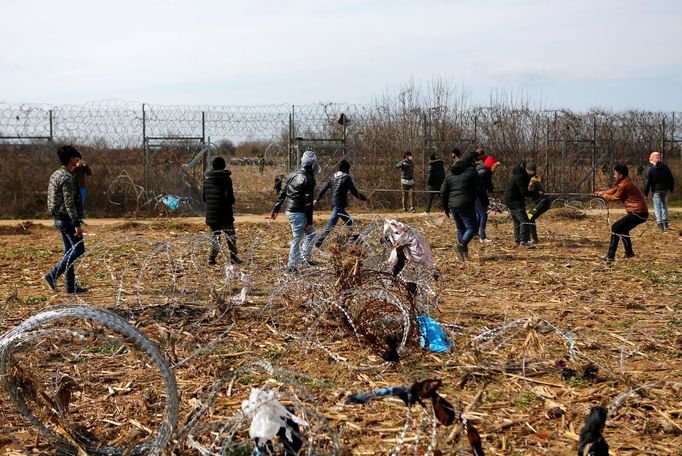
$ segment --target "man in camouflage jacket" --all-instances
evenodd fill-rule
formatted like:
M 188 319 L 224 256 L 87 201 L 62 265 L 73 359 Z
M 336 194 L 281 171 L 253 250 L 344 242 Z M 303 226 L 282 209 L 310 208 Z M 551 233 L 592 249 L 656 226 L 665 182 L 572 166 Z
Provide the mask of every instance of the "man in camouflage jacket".
M 82 227 L 83 211 L 82 202 L 74 172 L 79 160 L 79 152 L 72 146 L 63 146 L 58 149 L 58 155 L 62 166 L 51 175 L 48 187 L 48 211 L 54 220 L 55 226 L 60 232 L 64 246 L 64 255 L 60 262 L 50 271 L 43 278 L 48 287 L 53 291 L 57 292 L 57 280 L 63 273 L 65 276 L 65 289 L 67 293 L 82 293 L 88 290 L 76 284 L 73 264 L 85 252 Z

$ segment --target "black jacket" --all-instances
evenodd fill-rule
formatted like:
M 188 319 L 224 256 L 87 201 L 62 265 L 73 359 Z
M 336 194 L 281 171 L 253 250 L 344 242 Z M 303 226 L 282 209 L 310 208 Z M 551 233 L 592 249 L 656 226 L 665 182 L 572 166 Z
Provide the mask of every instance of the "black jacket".
M 443 160 L 429 160 L 427 168 L 427 184 L 430 190 L 439 190 L 445 178 L 445 171 L 444 167 Z
M 481 180 L 483 186 L 487 193 L 492 193 L 494 189 L 492 179 L 492 170 L 483 164 L 481 163 L 476 166 L 476 170 Z
M 522 163 L 512 170 L 512 175 L 504 195 L 505 203 L 509 209 L 516 209 L 525 208 L 525 197 L 531 196 L 528 190 L 528 186 L 530 182 L 530 178 L 525 170 L 525 163 Z
M 473 208 L 477 197 L 481 199 L 483 206 L 488 206 L 489 202 L 487 194 L 475 169 L 462 161 L 458 161 L 452 165 L 441 186 L 440 192 L 443 208 Z
M 414 163 L 411 161 L 403 160 L 394 166 L 400 169 L 401 175 L 401 179 L 408 180 L 414 180 Z
M 649 192 L 667 191 L 672 192 L 674 191 L 674 178 L 668 166 L 660 161 L 655 165 L 650 165 L 645 179 L 644 190 L 644 195 L 648 196 Z
M 273 212 L 278 213 L 286 197 L 287 203 L 285 211 L 297 213 L 306 213 L 307 225 L 312 225 L 313 219 L 313 201 L 316 182 L 310 167 L 305 167 L 289 174 L 284 184 L 279 196 L 274 205 Z
M 350 191 L 353 196 L 363 201 L 367 201 L 367 198 L 363 194 L 359 193 L 353 182 L 352 178 L 349 174 L 338 171 L 327 181 L 319 192 L 316 200 L 319 200 L 325 194 L 327 190 L 332 189 L 331 204 L 332 207 L 346 208 L 348 205 L 348 200 L 347 193 Z
M 229 224 L 234 222 L 233 209 L 233 205 L 235 202 L 230 170 L 210 170 L 205 173 L 203 189 L 203 200 L 206 204 L 206 224 L 210 225 L 219 224 Z

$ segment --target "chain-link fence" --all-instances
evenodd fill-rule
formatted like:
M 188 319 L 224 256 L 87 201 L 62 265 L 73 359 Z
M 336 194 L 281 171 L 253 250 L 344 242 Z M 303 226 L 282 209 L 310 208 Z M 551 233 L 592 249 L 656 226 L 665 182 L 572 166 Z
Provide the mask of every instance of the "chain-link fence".
M 432 152 L 449 163 L 450 150 L 456 147 L 465 152 L 483 146 L 505 165 L 495 176 L 496 189 L 502 190 L 511 168 L 524 159 L 536 161 L 550 191 L 558 193 L 585 193 L 609 185 L 612 164 L 624 163 L 633 168 L 631 175 L 641 179 L 650 150 L 659 150 L 677 178 L 682 176 L 682 114 L 638 111 L 576 113 L 564 110 L 538 110 L 523 106 L 500 105 L 475 108 L 467 106 L 460 100 L 412 95 L 405 91 L 393 100 L 387 98 L 372 105 L 337 104 L 238 106 L 170 106 L 126 103 L 117 101 L 80 105 L 0 104 L 0 151 L 14 156 L 0 171 L 0 193 L 4 202 L 0 215 L 7 217 L 44 214 L 46 180 L 57 164 L 54 152 L 55 144 L 76 144 L 96 172 L 89 181 L 88 213 L 99 215 L 119 215 L 132 212 L 154 214 L 163 195 L 172 195 L 183 201 L 188 212 L 200 214 L 202 177 L 212 155 L 229 157 L 240 211 L 268 212 L 274 197 L 272 187 L 275 177 L 295 167 L 301 153 L 309 148 L 317 152 L 323 169 L 320 181 L 333 173 L 340 158 L 349 158 L 354 165 L 352 172 L 363 192 L 371 196 L 370 207 L 393 208 L 399 203 L 399 174 L 394 166 L 406 151 L 413 151 L 420 202 L 425 199 L 427 158 Z M 253 143 L 251 149 L 235 154 L 234 144 Z

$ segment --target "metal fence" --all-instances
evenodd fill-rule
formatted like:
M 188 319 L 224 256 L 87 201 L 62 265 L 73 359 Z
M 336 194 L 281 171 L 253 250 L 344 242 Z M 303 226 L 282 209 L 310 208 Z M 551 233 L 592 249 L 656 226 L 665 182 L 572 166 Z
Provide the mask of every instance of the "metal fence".
M 374 203 L 389 207 L 396 204 L 400 178 L 393 166 L 408 149 L 415 154 L 417 185 L 426 190 L 425 171 L 429 155 L 435 153 L 448 161 L 450 149 L 457 147 L 465 151 L 480 147 L 488 149 L 509 168 L 522 160 L 536 160 L 550 190 L 557 193 L 585 193 L 609 184 L 611 166 L 616 162 L 628 164 L 636 170 L 634 176 L 642 176 L 650 150 L 660 150 L 677 177 L 682 177 L 682 114 L 638 111 L 577 113 L 565 110 L 534 110 L 527 107 L 502 106 L 469 107 L 456 103 L 437 104 L 399 99 L 368 105 L 325 103 L 302 105 L 225 106 L 172 106 L 128 103 L 115 101 L 81 105 L 0 104 L 0 150 L 10 148 L 39 151 L 54 144 L 71 143 L 99 152 L 118 152 L 117 157 L 126 157 L 119 169 L 139 177 L 138 184 L 151 193 L 168 190 L 169 183 L 186 180 L 182 196 L 196 199 L 202 172 L 212 153 L 221 153 L 219 145 L 228 140 L 234 143 L 252 141 L 266 144 L 265 155 L 275 158 L 283 173 L 294 167 L 304 149 L 316 150 L 323 166 L 323 177 L 332 173 L 341 157 L 351 158 L 354 164 L 353 172 L 362 187 L 375 195 Z M 508 173 L 503 171 L 496 176 L 496 186 L 501 189 Z M 204 165 L 190 171 L 187 163 Z M 3 193 L 13 189 L 2 188 Z

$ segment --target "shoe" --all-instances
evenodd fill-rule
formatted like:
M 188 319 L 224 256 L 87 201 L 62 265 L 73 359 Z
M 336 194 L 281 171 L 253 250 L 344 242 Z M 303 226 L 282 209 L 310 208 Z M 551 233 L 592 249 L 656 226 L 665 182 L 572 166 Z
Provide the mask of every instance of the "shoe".
M 308 266 L 314 267 L 319 265 L 319 263 L 315 261 L 311 260 L 304 260 L 303 263 Z
M 285 273 L 290 274 L 294 274 L 298 273 L 298 269 L 294 267 L 287 266 L 284 271 Z
M 76 287 L 76 288 L 72 290 L 67 290 L 66 292 L 69 294 L 79 294 L 86 293 L 89 291 L 88 288 L 77 286 Z
M 627 259 L 635 257 L 635 253 L 633 252 L 627 253 L 626 251 L 623 256 L 624 259 Z
M 408 212 L 408 209 L 407 208 L 403 208 L 403 212 Z
M 243 262 L 242 260 L 235 256 L 234 255 L 231 259 L 232 264 L 242 264 Z
M 460 244 L 455 244 L 454 247 L 456 253 L 461 261 L 465 261 L 466 259 L 465 248 Z
M 657 223 L 657 227 L 660 232 L 664 232 L 665 231 L 665 227 L 663 223 Z
M 416 212 L 415 208 L 411 208 L 410 211 L 411 213 L 415 213 Z
M 215 259 L 209 259 L 207 263 L 210 267 L 210 265 L 215 265 L 217 264 Z
M 611 257 L 607 254 L 604 255 L 599 257 L 599 259 L 608 263 L 610 263 L 614 262 L 614 257 Z
M 48 287 L 54 292 L 58 291 L 56 283 L 56 281 L 50 273 L 49 273 L 44 276 L 43 275 L 43 280 Z
M 526 249 L 531 249 L 536 247 L 532 244 L 528 242 L 521 242 L 521 243 L 517 245 L 519 246 Z
M 490 239 L 486 238 L 483 238 L 479 239 L 479 240 L 481 244 L 491 243 L 493 241 Z
M 315 248 L 321 249 L 322 244 L 321 242 L 317 242 L 314 244 Z
M 463 247 L 464 251 L 464 256 L 465 260 L 468 260 L 469 258 L 469 252 L 468 245 Z
M 535 238 L 529 241 L 530 244 L 537 245 L 539 244 L 539 239 Z

